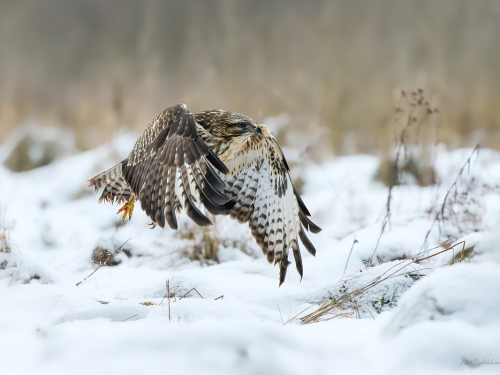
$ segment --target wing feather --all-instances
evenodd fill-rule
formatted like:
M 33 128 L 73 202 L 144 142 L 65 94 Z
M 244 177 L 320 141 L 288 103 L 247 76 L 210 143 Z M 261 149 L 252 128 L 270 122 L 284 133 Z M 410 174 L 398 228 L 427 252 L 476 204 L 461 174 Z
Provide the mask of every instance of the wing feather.
M 284 282 L 289 264 L 292 263 L 288 259 L 289 251 L 292 250 L 297 270 L 302 279 L 303 273 L 303 266 L 299 243 L 299 238 L 310 253 L 315 254 L 314 247 L 305 234 L 302 225 L 315 234 L 322 230 L 308 218 L 309 212 L 294 187 L 290 178 L 287 165 L 281 150 L 273 137 L 263 137 L 257 146 L 227 162 L 230 173 L 224 177 L 227 186 L 224 192 L 233 199 L 234 205 L 232 209 L 228 211 L 229 215 L 240 222 L 248 222 L 253 236 L 270 263 L 278 264 L 280 269 L 280 285 Z
M 158 116 L 138 140 L 128 159 L 127 163 L 123 165 L 123 175 L 135 194 L 139 197 L 143 209 L 154 222 L 162 227 L 167 223 L 172 229 L 177 229 L 177 221 L 175 211 L 179 209 L 184 209 L 189 217 L 199 225 L 210 225 L 211 221 L 203 214 L 197 206 L 198 201 L 212 213 L 223 213 L 229 200 L 223 192 L 225 184 L 214 172 L 213 167 L 217 168 L 221 173 L 227 173 L 227 168 L 218 158 L 203 140 L 198 135 L 196 122 L 194 117 L 185 105 L 177 105 L 168 109 Z

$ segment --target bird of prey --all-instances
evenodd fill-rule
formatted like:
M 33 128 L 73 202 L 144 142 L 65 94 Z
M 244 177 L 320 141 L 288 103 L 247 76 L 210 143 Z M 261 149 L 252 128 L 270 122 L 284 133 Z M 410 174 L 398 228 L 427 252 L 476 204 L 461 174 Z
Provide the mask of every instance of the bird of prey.
M 122 220 L 132 216 L 135 201 L 140 200 L 142 208 L 152 221 L 152 225 L 164 227 L 166 222 L 173 230 L 178 228 L 176 216 L 182 209 L 198 225 L 205 226 L 213 223 L 201 212 L 202 206 L 213 215 L 227 215 L 241 223 L 248 223 L 253 236 L 270 263 L 279 264 L 280 272 L 279 286 L 283 283 L 289 263 L 288 252 L 292 250 L 297 270 L 302 279 L 303 268 L 298 238 L 313 256 L 317 252 L 306 235 L 305 230 L 316 233 L 322 230 L 309 219 L 310 213 L 293 185 L 289 173 L 289 168 L 279 144 L 269 128 L 242 114 L 220 110 L 208 110 L 192 114 L 185 104 L 178 104 L 167 109 L 158 115 L 141 135 L 127 158 L 111 168 L 89 180 L 89 187 L 104 188 L 99 201 L 114 202 L 125 205 L 118 211 L 123 213 Z

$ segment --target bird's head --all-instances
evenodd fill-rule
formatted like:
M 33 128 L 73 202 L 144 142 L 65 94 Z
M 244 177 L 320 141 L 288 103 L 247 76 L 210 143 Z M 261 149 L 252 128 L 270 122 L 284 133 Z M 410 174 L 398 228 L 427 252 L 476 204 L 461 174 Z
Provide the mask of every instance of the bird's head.
M 264 129 L 251 118 L 245 115 L 234 112 L 222 111 L 218 111 L 208 111 L 201 115 L 201 113 L 196 115 L 197 122 L 201 125 L 215 137 L 225 139 L 229 141 L 234 141 L 236 137 L 241 140 L 248 139 L 262 134 Z

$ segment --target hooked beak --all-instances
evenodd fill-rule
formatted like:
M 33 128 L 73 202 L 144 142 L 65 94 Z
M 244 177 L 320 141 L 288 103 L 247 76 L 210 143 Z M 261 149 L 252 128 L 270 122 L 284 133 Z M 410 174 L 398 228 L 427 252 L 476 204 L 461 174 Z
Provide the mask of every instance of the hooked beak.
M 259 127 L 258 125 L 254 127 L 254 132 L 260 134 L 262 134 L 262 130 L 260 126 Z

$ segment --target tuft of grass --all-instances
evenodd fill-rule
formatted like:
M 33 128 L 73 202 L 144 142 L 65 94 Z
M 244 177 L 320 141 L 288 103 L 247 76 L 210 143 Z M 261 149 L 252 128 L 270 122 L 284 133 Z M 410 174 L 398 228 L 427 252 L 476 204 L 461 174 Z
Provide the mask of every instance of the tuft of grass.
M 399 101 L 394 110 L 393 116 L 395 128 L 396 139 L 393 162 L 386 165 L 384 169 L 379 168 L 378 176 L 385 175 L 388 185 L 388 191 L 385 212 L 378 240 L 376 244 L 373 252 L 366 266 L 372 265 L 372 260 L 376 253 L 381 239 L 385 231 L 386 227 L 390 222 L 392 213 L 391 209 L 393 189 L 398 185 L 404 176 L 402 166 L 415 175 L 421 170 L 431 170 L 432 179 L 435 179 L 435 173 L 432 167 L 432 164 L 420 166 L 420 161 L 425 161 L 427 156 L 431 154 L 426 152 L 424 145 L 424 131 L 429 122 L 430 117 L 439 112 L 439 109 L 432 107 L 429 101 L 426 97 L 423 89 L 419 88 L 408 95 L 405 90 L 401 90 Z M 419 160 L 419 163 L 411 162 L 412 157 Z M 420 173 L 422 181 L 424 175 Z
M 439 113 L 439 109 L 432 106 L 423 89 L 418 88 L 409 95 L 403 89 L 400 93 L 400 98 L 397 105 L 394 109 L 393 115 L 394 131 L 396 141 L 393 155 L 386 156 L 382 162 L 376 174 L 375 178 L 389 187 L 404 184 L 409 177 L 420 186 L 428 186 L 436 183 L 436 173 L 432 164 L 431 154 L 428 145 L 437 143 L 436 135 L 435 118 Z
M 471 247 L 464 248 L 463 251 L 453 254 L 450 264 L 453 264 L 459 262 L 468 262 L 472 261 L 472 260 L 476 254 L 474 250 L 475 250 L 475 246 L 469 246 Z
M 219 248 L 236 248 L 248 256 L 255 258 L 256 256 L 251 247 L 243 240 L 227 238 L 219 227 L 217 217 L 209 214 L 207 214 L 214 225 L 204 227 L 198 226 L 191 223 L 185 223 L 183 228 L 177 230 L 174 236 L 185 241 L 186 245 L 180 248 L 178 251 L 181 257 L 186 258 L 192 261 L 198 261 L 204 265 L 208 265 L 220 262 L 219 257 Z
M 219 247 L 222 243 L 218 231 L 215 217 L 211 217 L 214 226 L 200 227 L 202 226 L 191 226 L 186 223 L 184 227 L 176 232 L 175 236 L 190 243 L 180 249 L 181 256 L 189 259 L 192 261 L 198 261 L 203 264 L 207 264 L 215 262 L 219 263 L 218 255 Z
M 425 248 L 429 237 L 437 223 L 440 236 L 446 222 L 450 221 L 454 222 L 461 233 L 465 233 L 461 225 L 471 222 L 475 225 L 479 222 L 479 219 L 470 206 L 476 203 L 473 192 L 475 191 L 475 179 L 470 179 L 464 184 L 463 180 L 466 173 L 470 173 L 470 168 L 474 154 L 478 157 L 480 148 L 479 143 L 473 150 L 471 154 L 458 172 L 456 178 L 450 186 L 445 195 L 439 208 L 436 210 L 432 208 L 429 210 L 429 214 L 435 214 L 433 221 L 425 237 L 421 248 Z M 461 191 L 458 188 L 463 185 L 465 189 Z
M 387 158 L 381 161 L 380 165 L 376 172 L 375 179 L 383 183 L 387 186 L 395 186 L 404 184 L 410 180 L 414 181 L 417 185 L 422 187 L 429 186 L 436 184 L 437 180 L 436 172 L 433 166 L 429 164 L 427 160 L 411 156 L 408 159 L 404 160 L 398 168 L 398 171 L 395 171 L 394 164 L 394 160 Z
M 56 157 L 53 145 L 46 144 L 38 145 L 31 137 L 25 137 L 18 143 L 4 162 L 5 166 L 11 170 L 17 172 L 27 171 L 50 164 Z M 36 148 L 37 153 L 36 157 L 33 157 L 33 152 Z
M 128 256 L 132 256 L 130 251 L 123 248 L 130 240 L 130 238 L 121 245 L 112 253 L 104 249 L 100 248 L 96 248 L 93 253 L 93 258 L 94 263 L 98 265 L 98 267 L 86 277 L 75 285 L 78 286 L 84 282 L 101 268 L 108 265 L 109 262 L 113 262 L 115 256 L 122 251 Z M 118 265 L 116 264 L 109 264 L 112 265 Z M 94 259 L 95 254 L 95 261 Z
M 461 246 L 460 254 L 462 254 L 460 259 L 465 259 L 466 241 L 461 241 L 452 246 L 428 256 L 423 257 L 430 251 L 439 248 L 439 246 L 434 248 L 419 252 L 415 257 L 403 260 L 397 263 L 382 274 L 377 276 L 368 282 L 353 290 L 348 291 L 347 285 L 337 297 L 332 300 L 327 300 L 322 303 L 317 310 L 299 318 L 302 324 L 309 324 L 332 319 L 340 316 L 345 317 L 345 310 L 350 308 L 359 313 L 359 306 L 356 300 L 371 289 L 391 279 L 398 277 L 409 277 L 416 281 L 423 276 L 421 271 L 429 271 L 441 266 L 424 269 L 409 271 L 403 271 L 408 266 L 413 265 L 417 265 L 424 260 L 429 259 L 445 252 L 454 250 L 456 247 Z M 373 301 L 372 306 L 377 311 L 382 311 L 383 306 L 388 303 L 394 304 L 396 302 L 384 297 L 381 300 Z M 307 308 L 288 321 L 289 323 L 310 308 Z M 351 275 L 353 279 L 357 275 Z
M 118 259 L 114 259 L 116 254 L 112 253 L 108 250 L 101 247 L 97 247 L 93 250 L 92 254 L 91 259 L 93 263 L 99 266 L 116 266 L 120 264 L 122 262 Z

